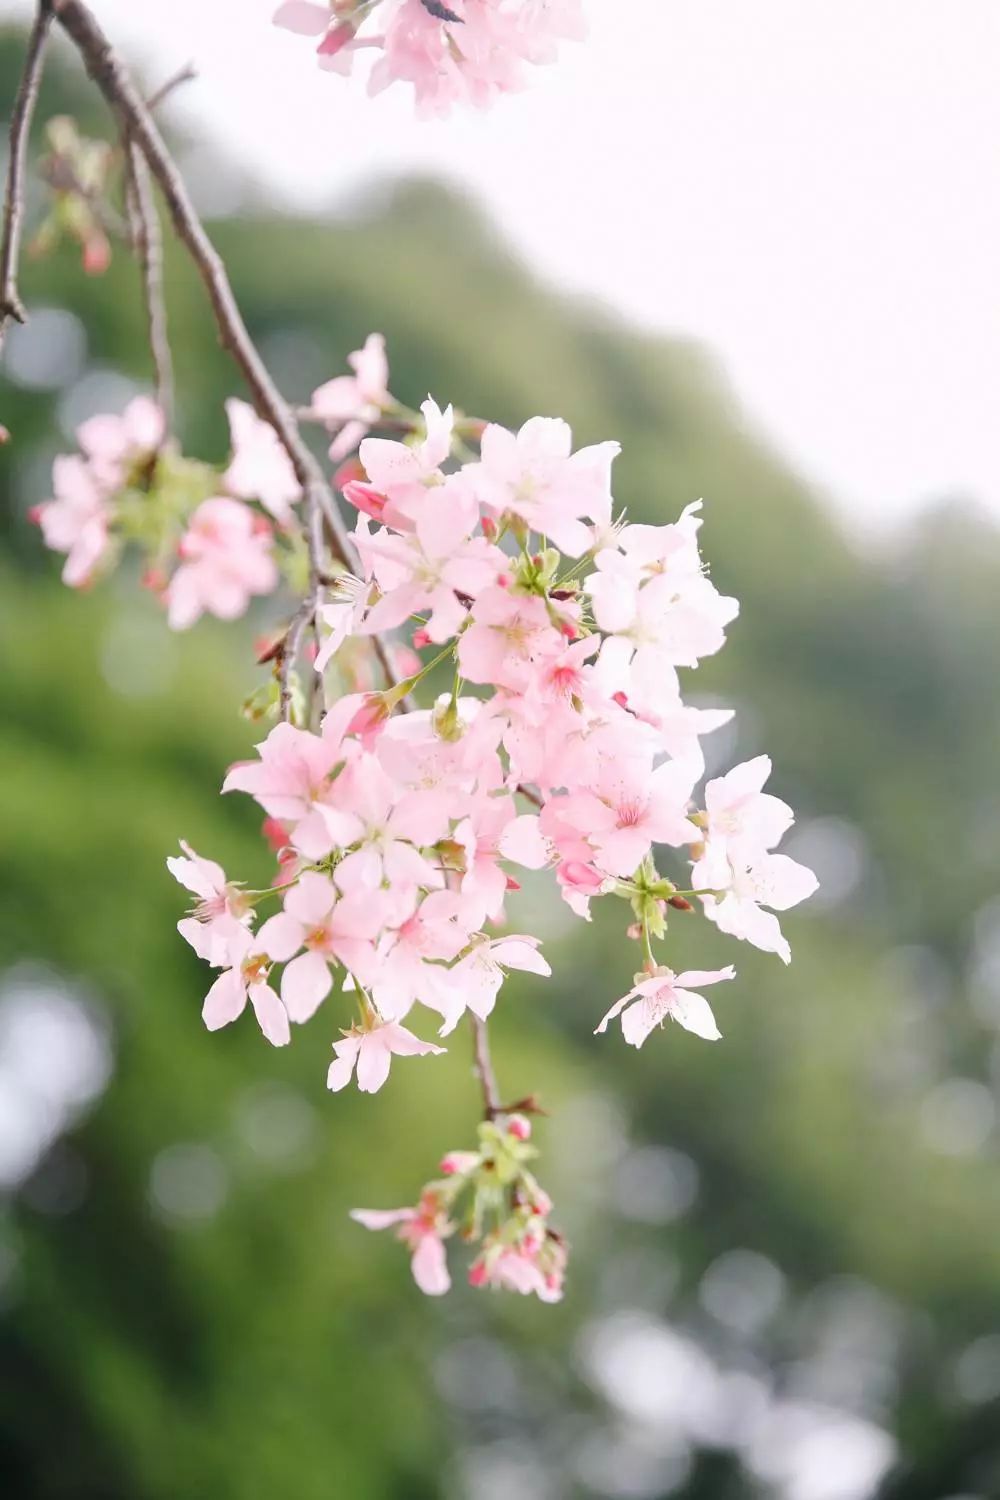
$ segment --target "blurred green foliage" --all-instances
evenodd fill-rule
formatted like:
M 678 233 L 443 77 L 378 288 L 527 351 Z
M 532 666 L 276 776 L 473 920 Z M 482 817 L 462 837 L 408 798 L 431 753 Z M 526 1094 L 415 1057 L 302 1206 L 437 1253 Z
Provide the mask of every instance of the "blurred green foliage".
M 471 207 L 430 183 L 384 186 L 348 213 L 308 222 L 253 209 L 213 227 L 252 329 L 289 397 L 302 402 L 375 327 L 387 334 L 396 394 L 415 404 L 427 393 L 512 425 L 537 412 L 565 415 L 581 443 L 617 436 L 616 496 L 635 519 L 668 520 L 698 494 L 706 497 L 705 545 L 717 584 L 744 604 L 728 648 L 692 685 L 741 711 L 730 761 L 768 748 L 776 762 L 775 789 L 800 810 L 802 857 L 825 851 L 843 891 L 788 920 L 793 967 L 728 944 L 695 918 L 677 918 L 670 933 L 678 968 L 735 959 L 740 977 L 718 1006 L 725 1044 L 709 1048 L 673 1028 L 636 1054 L 591 1030 L 632 974 L 622 906 L 572 928 L 535 886 L 525 894 L 548 925 L 552 981 L 508 984 L 495 1028 L 497 1063 L 506 1090 L 541 1092 L 554 1115 L 538 1132 L 577 1252 L 568 1298 L 555 1310 L 458 1290 L 446 1304 L 419 1298 L 399 1247 L 350 1223 L 347 1208 L 408 1202 L 444 1149 L 468 1144 L 477 1105 L 465 1038 L 456 1036 L 447 1057 L 398 1067 L 378 1099 L 325 1095 L 324 1070 L 339 1018 L 329 1007 L 282 1052 L 269 1050 L 249 1023 L 210 1038 L 197 1017 L 206 974 L 173 931 L 183 901 L 162 863 L 180 835 L 255 884 L 265 876 L 253 809 L 216 795 L 223 771 L 255 738 L 235 708 L 259 680 L 249 624 L 168 637 L 154 603 L 122 576 L 91 597 L 70 595 L 25 517 L 96 371 L 149 382 L 136 273 L 121 255 L 106 278 L 85 280 L 70 251 L 23 269 L 28 306 L 66 310 L 86 336 L 74 368 L 43 382 L 17 377 L 33 328 L 15 334 L 0 413 L 14 440 L 0 455 L 6 545 L 0 561 L 3 715 L 0 724 L 0 960 L 9 982 L 81 986 L 111 1028 L 115 1069 L 100 1101 L 11 1197 L 0 1223 L 0 1489 L 17 1500 L 233 1500 L 478 1495 L 465 1458 L 501 1441 L 532 1455 L 549 1494 L 614 1493 L 574 1469 L 575 1433 L 618 1420 L 587 1379 L 580 1334 L 625 1307 L 668 1322 L 709 1348 L 722 1369 L 752 1367 L 779 1391 L 796 1389 L 803 1311 L 824 1287 L 873 1287 L 897 1320 L 889 1387 L 868 1401 L 860 1370 L 845 1403 L 895 1433 L 901 1459 L 886 1492 L 913 1497 L 1000 1493 L 1000 1402 L 963 1403 L 952 1376 L 961 1350 L 999 1327 L 997 1133 L 951 1155 L 927 1136 L 928 1100 L 951 1078 L 995 1088 L 996 975 L 969 986 L 978 912 L 997 893 L 1000 858 L 997 535 L 968 508 L 943 508 L 875 554 L 845 540 L 809 487 L 751 431 L 701 349 L 623 328 L 606 312 L 535 283 Z M 189 266 L 171 251 L 168 288 L 185 448 L 213 460 L 225 450 L 224 396 L 240 390 Z M 737 1246 L 766 1255 L 785 1275 L 783 1311 L 743 1343 L 710 1320 L 697 1294 L 706 1267 Z M 603 1149 L 623 1112 L 635 1142 L 666 1143 L 698 1164 L 700 1195 L 675 1221 L 621 1208 L 628 1155 Z M 520 1394 L 504 1411 L 457 1395 L 440 1375 L 455 1348 L 503 1348 Z M 642 1492 L 722 1497 L 765 1492 L 728 1450 L 697 1446 L 684 1475 Z M 216 1199 L 201 1217 L 165 1209 L 155 1190 L 157 1162 L 200 1162 Z M 77 78 L 50 76 L 42 111 L 76 109 L 86 130 L 103 126 Z M 4 98 L 11 97 L 16 47 L 0 48 Z M 672 1267 L 673 1290 L 659 1293 L 656 1266 Z

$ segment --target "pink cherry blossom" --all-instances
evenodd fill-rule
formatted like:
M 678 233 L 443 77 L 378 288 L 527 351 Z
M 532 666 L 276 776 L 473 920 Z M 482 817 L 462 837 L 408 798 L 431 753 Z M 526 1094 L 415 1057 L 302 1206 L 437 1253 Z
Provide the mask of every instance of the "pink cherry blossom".
M 469 475 L 475 479 L 482 503 L 498 514 L 511 513 L 571 556 L 577 557 L 591 549 L 593 534 L 583 518 L 601 525 L 611 522 L 610 468 L 621 447 L 613 441 L 572 452 L 571 428 L 561 420 L 536 417 L 524 424 L 516 435 L 494 424 L 487 426 L 481 439 L 481 464 L 469 466 Z
M 472 1285 L 512 1291 L 521 1295 L 536 1295 L 542 1302 L 553 1303 L 560 1301 L 563 1293 L 564 1250 L 554 1251 L 542 1241 L 511 1245 L 500 1244 L 487 1250 L 470 1268 L 469 1280 Z M 550 1268 L 544 1268 L 543 1259 L 550 1260 Z
M 167 867 L 176 880 L 198 898 L 192 914 L 178 923 L 178 931 L 201 958 L 217 968 L 227 963 L 234 926 L 246 926 L 249 921 L 249 907 L 239 888 L 229 882 L 221 866 L 200 856 L 185 842 L 181 840 L 182 857 L 167 857 Z
M 438 1296 L 447 1292 L 451 1286 L 443 1240 L 455 1230 L 432 1193 L 425 1193 L 417 1207 L 392 1210 L 351 1210 L 351 1218 L 372 1231 L 393 1227 L 399 1240 L 412 1251 L 411 1270 L 418 1288 L 427 1295 Z
M 381 50 L 368 82 L 372 94 L 400 81 L 412 86 L 419 116 L 446 115 L 456 103 L 485 107 L 501 93 L 519 90 L 526 82 L 525 65 L 551 64 L 557 58 L 560 41 L 581 39 L 584 34 L 582 0 L 449 0 L 383 0 L 375 15 L 383 31 L 367 33 L 368 17 L 363 10 L 337 18 L 344 10 L 302 0 L 286 0 L 274 15 L 275 24 L 301 35 L 319 38 L 319 64 L 347 74 L 356 51 L 365 46 Z
M 292 518 L 292 507 L 301 497 L 302 485 L 296 476 L 290 460 L 273 427 L 258 417 L 250 405 L 234 398 L 225 402 L 232 442 L 232 458 L 224 476 L 224 484 L 229 494 L 244 500 L 258 500 L 281 525 L 288 525 Z
M 627 693 L 619 688 L 619 679 L 610 680 L 605 676 L 600 686 L 641 721 L 655 730 L 658 747 L 673 757 L 703 766 L 704 757 L 700 744 L 701 738 L 730 722 L 734 715 L 731 709 L 702 708 L 683 702 L 677 670 L 663 663 L 652 664 L 648 656 L 641 654 L 634 659 L 623 680 L 629 684 Z M 595 676 L 599 681 L 611 665 L 611 658 L 597 664 Z
M 417 1000 L 446 1015 L 452 1003 L 451 997 L 456 981 L 442 963 L 453 961 L 469 941 L 469 930 L 460 920 L 460 901 L 452 891 L 435 891 L 418 900 L 412 891 L 404 909 L 393 922 L 395 932 L 386 935 L 380 947 L 378 971 L 372 985 L 372 994 L 380 1014 L 386 1019 L 402 1020 Z
M 509 969 L 516 969 L 547 977 L 551 975 L 551 968 L 538 951 L 540 941 L 532 936 L 512 935 L 492 940 L 483 937 L 475 941 L 469 953 L 462 958 L 451 971 L 453 1005 L 440 1032 L 443 1036 L 453 1031 L 467 1008 L 481 1019 L 486 1019 L 494 1008 L 499 991 Z
M 388 775 L 402 788 L 427 791 L 438 790 L 447 794 L 451 815 L 457 819 L 466 813 L 469 796 L 477 787 L 485 792 L 500 785 L 503 775 L 497 750 L 503 730 L 503 720 L 484 711 L 482 701 L 461 695 L 452 707 L 451 695 L 443 696 L 433 711 L 419 710 L 389 719 L 378 742 L 377 755 Z M 445 716 L 450 726 L 446 736 L 440 732 Z
M 148 397 L 141 396 L 131 400 L 121 415 L 97 415 L 85 421 L 77 430 L 77 439 L 95 480 L 108 492 L 122 487 L 132 475 L 152 458 L 163 443 L 166 433 L 164 414 L 158 405 Z
M 347 358 L 354 375 L 336 377 L 315 390 L 311 400 L 311 412 L 329 426 L 340 428 L 330 447 L 330 460 L 337 462 L 355 449 L 369 428 L 392 401 L 388 388 L 388 365 L 385 352 L 385 339 L 380 333 L 369 334 L 362 349 L 352 352 Z
M 351 848 L 335 869 L 335 878 L 341 889 L 378 889 L 384 882 L 399 888 L 441 886 L 441 875 L 420 851 L 422 846 L 434 844 L 448 832 L 449 814 L 448 798 L 441 792 L 406 791 L 397 787 L 374 755 L 364 754 L 354 759 L 337 781 L 328 800 L 319 809 L 329 832 L 333 847 Z
M 67 554 L 62 573 L 62 581 L 71 587 L 81 588 L 89 584 L 109 551 L 109 527 L 114 514 L 90 467 L 79 456 L 63 456 L 55 459 L 53 469 L 54 498 L 39 505 L 33 514 L 41 529 L 46 545 L 53 550 Z
M 432 1043 L 423 1042 L 400 1024 L 390 1021 L 379 1021 L 372 1017 L 371 1024 L 363 1029 L 356 1028 L 344 1034 L 343 1040 L 334 1044 L 335 1059 L 328 1069 L 327 1086 L 333 1092 L 341 1090 L 349 1083 L 356 1067 L 357 1085 L 361 1092 L 372 1093 L 378 1091 L 388 1078 L 392 1056 L 421 1056 L 441 1054 L 446 1050 Z
M 288 1044 L 290 1037 L 289 1019 L 284 1006 L 267 982 L 269 963 L 267 957 L 260 951 L 258 940 L 244 927 L 234 925 L 228 936 L 225 971 L 216 979 L 205 999 L 202 1014 L 206 1027 L 213 1032 L 235 1020 L 242 1014 L 249 999 L 261 1030 L 268 1041 L 277 1046 Z
M 716 895 L 702 897 L 705 914 L 722 932 L 749 942 L 763 951 L 776 953 L 786 964 L 790 962 L 791 950 L 772 911 L 784 911 L 807 899 L 818 887 L 819 882 L 812 871 L 785 855 L 764 852 L 751 858 L 733 852 L 729 854 L 709 846 L 704 855 L 693 867 L 692 880 L 697 888 L 713 890 Z
M 235 763 L 224 780 L 222 791 L 240 790 L 254 797 L 268 816 L 284 823 L 296 848 L 308 858 L 321 858 L 335 846 L 323 811 L 331 796 L 334 772 L 360 750 L 356 742 L 345 740 L 346 728 L 361 704 L 361 695 L 352 695 L 340 700 L 326 717 L 321 736 L 285 723 L 278 724 L 256 748 L 260 760 Z
M 432 398 L 428 397 L 421 407 L 425 428 L 425 437 L 417 443 L 405 443 L 379 438 L 367 438 L 360 444 L 359 457 L 373 491 L 384 498 L 379 517 L 397 530 L 412 531 L 414 523 L 413 513 L 426 498 L 426 491 L 442 483 L 441 467 L 449 458 L 452 445 L 454 414 L 450 404 L 443 412 Z
M 271 552 L 272 535 L 268 524 L 241 502 L 223 496 L 204 501 L 193 514 L 179 546 L 181 561 L 166 590 L 169 626 L 176 630 L 187 629 L 207 612 L 227 621 L 244 614 L 252 596 L 270 594 L 278 584 L 278 571 Z
M 611 1020 L 620 1015 L 623 1036 L 626 1042 L 638 1048 L 655 1028 L 670 1018 L 686 1029 L 707 1040 L 719 1040 L 720 1034 L 708 1002 L 692 989 L 735 978 L 735 971 L 732 965 L 718 971 L 688 971 L 678 975 L 667 968 L 658 968 L 651 974 L 637 976 L 634 987 L 611 1007 L 596 1029 L 596 1033 L 603 1033 Z
M 730 848 L 754 854 L 773 849 L 794 821 L 792 809 L 781 800 L 761 791 L 772 770 L 770 757 L 761 755 L 734 768 L 722 777 L 708 781 L 705 788 L 706 838 L 713 848 Z
M 465 868 L 460 883 L 463 912 L 471 926 L 478 927 L 488 920 L 497 920 L 507 887 L 507 876 L 500 863 L 503 858 L 533 869 L 541 869 L 551 857 L 551 849 L 541 832 L 537 816 L 531 814 L 517 815 L 514 800 L 508 796 L 475 798 L 470 814 L 456 825 L 451 838 L 463 851 Z
M 274 961 L 287 964 L 282 976 L 281 997 L 292 1021 L 308 1021 L 332 988 L 331 962 L 338 962 L 361 980 L 368 983 L 374 970 L 375 949 L 372 942 L 381 929 L 385 907 L 378 894 L 357 891 L 343 896 L 325 875 L 306 871 L 284 897 L 284 909 L 264 923 L 257 936 L 258 946 Z
M 521 89 L 525 82 L 524 64 L 550 63 L 556 58 L 559 40 L 580 38 L 583 28 L 580 0 L 480 0 L 449 0 L 446 5 L 427 0 L 395 0 L 384 31 L 383 52 L 372 71 L 369 86 L 373 94 L 399 80 L 413 86 L 418 115 L 446 115 L 455 104 L 488 105 L 500 94 Z
M 594 852 L 593 862 L 608 875 L 631 876 L 656 842 L 676 846 L 698 840 L 698 831 L 686 815 L 699 768 L 680 761 L 668 761 L 648 774 L 641 761 L 603 762 L 591 790 L 576 792 L 563 800 L 560 815 L 586 837 Z
M 533 595 L 517 595 L 500 586 L 492 586 L 483 590 L 475 602 L 470 625 L 459 638 L 458 658 L 462 673 L 471 682 L 519 688 L 524 682 L 526 673 L 534 655 L 550 650 L 561 639 L 550 623 L 543 599 Z
M 502 552 L 484 538 L 470 535 L 479 517 L 474 505 L 460 487 L 446 483 L 423 498 L 415 513 L 414 535 L 397 535 L 385 529 L 372 534 L 364 517 L 359 518 L 355 537 L 367 574 L 376 580 L 383 595 L 369 610 L 360 629 L 368 634 L 391 630 L 419 612 L 428 616 L 424 629 L 429 640 L 439 645 L 456 635 L 467 617 L 467 606 L 462 599 L 473 599 L 497 579 L 507 563 Z
M 699 504 L 688 508 L 677 523 L 665 527 L 628 526 L 620 533 L 617 548 L 600 551 L 595 560 L 597 570 L 584 580 L 598 625 L 609 637 L 602 650 L 605 673 L 618 676 L 617 686 L 627 691 L 631 685 L 630 669 L 644 671 L 647 683 L 664 670 L 677 666 L 696 666 L 701 658 L 716 653 L 725 642 L 725 628 L 738 614 L 738 601 L 719 594 L 702 570 L 697 541 Z

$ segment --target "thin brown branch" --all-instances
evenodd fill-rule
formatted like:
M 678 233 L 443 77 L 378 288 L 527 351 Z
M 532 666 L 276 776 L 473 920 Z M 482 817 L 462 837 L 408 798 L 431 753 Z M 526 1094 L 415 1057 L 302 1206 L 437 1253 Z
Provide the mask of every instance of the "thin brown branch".
M 172 359 L 168 335 L 163 278 L 163 256 L 161 231 L 145 157 L 132 139 L 125 140 L 126 165 L 126 200 L 129 212 L 131 241 L 141 274 L 149 344 L 155 375 L 156 400 L 165 418 L 165 430 L 169 433 L 173 424 L 174 393 Z
M 279 713 L 282 721 L 289 722 L 292 716 L 293 700 L 293 673 L 297 661 L 303 654 L 305 633 L 311 624 L 316 632 L 321 592 L 326 578 L 324 550 L 324 510 L 314 490 L 308 496 L 306 535 L 310 569 L 309 590 L 299 609 L 293 617 L 282 641 L 278 655 Z
M 484 1112 L 484 1118 L 490 1120 L 503 1112 L 503 1108 L 491 1056 L 487 1023 L 470 1010 L 469 1015 L 474 1037 L 474 1070 L 482 1091 Z
M 51 0 L 40 0 L 29 36 L 23 71 L 15 99 L 9 130 L 9 153 L 0 250 L 0 348 L 10 319 L 22 323 L 27 319 L 19 293 L 17 280 L 24 211 L 24 185 L 29 137 L 43 70 L 45 48 L 53 19 Z
M 197 78 L 197 70 L 193 62 L 188 62 L 149 96 L 146 101 L 146 108 L 153 113 L 178 87 Z
M 302 648 L 303 637 L 309 625 L 314 620 L 316 607 L 315 593 L 311 590 L 290 622 L 281 646 L 278 674 L 279 688 L 279 715 L 282 722 L 291 722 L 294 698 L 293 672 Z

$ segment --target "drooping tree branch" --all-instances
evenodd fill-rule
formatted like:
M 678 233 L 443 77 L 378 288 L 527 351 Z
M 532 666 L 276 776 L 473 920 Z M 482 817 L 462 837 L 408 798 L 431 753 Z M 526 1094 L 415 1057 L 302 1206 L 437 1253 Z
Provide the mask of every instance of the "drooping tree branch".
M 23 71 L 14 103 L 9 132 L 9 154 L 4 205 L 2 239 L 0 243 L 0 349 L 10 320 L 24 323 L 26 315 L 18 290 L 18 269 L 24 209 L 24 182 L 29 138 L 43 70 L 45 49 L 53 18 L 51 0 L 40 0 L 29 36 Z

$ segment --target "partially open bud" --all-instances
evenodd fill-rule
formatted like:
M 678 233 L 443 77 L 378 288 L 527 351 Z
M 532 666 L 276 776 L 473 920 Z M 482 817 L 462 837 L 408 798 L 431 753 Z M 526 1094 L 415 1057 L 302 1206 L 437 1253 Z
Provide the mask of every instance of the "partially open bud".
M 478 1154 L 474 1152 L 456 1150 L 447 1153 L 442 1159 L 439 1165 L 439 1170 L 443 1176 L 450 1176 L 463 1175 L 470 1171 L 480 1160 Z
M 333 56 L 353 41 L 355 34 L 355 28 L 349 24 L 341 23 L 328 32 L 318 46 L 317 51 L 320 56 Z
M 347 733 L 358 735 L 367 750 L 392 711 L 384 693 L 368 693 L 349 724 Z
M 381 520 L 387 502 L 386 496 L 367 483 L 357 480 L 352 480 L 343 486 L 342 493 L 348 502 L 377 521 Z

